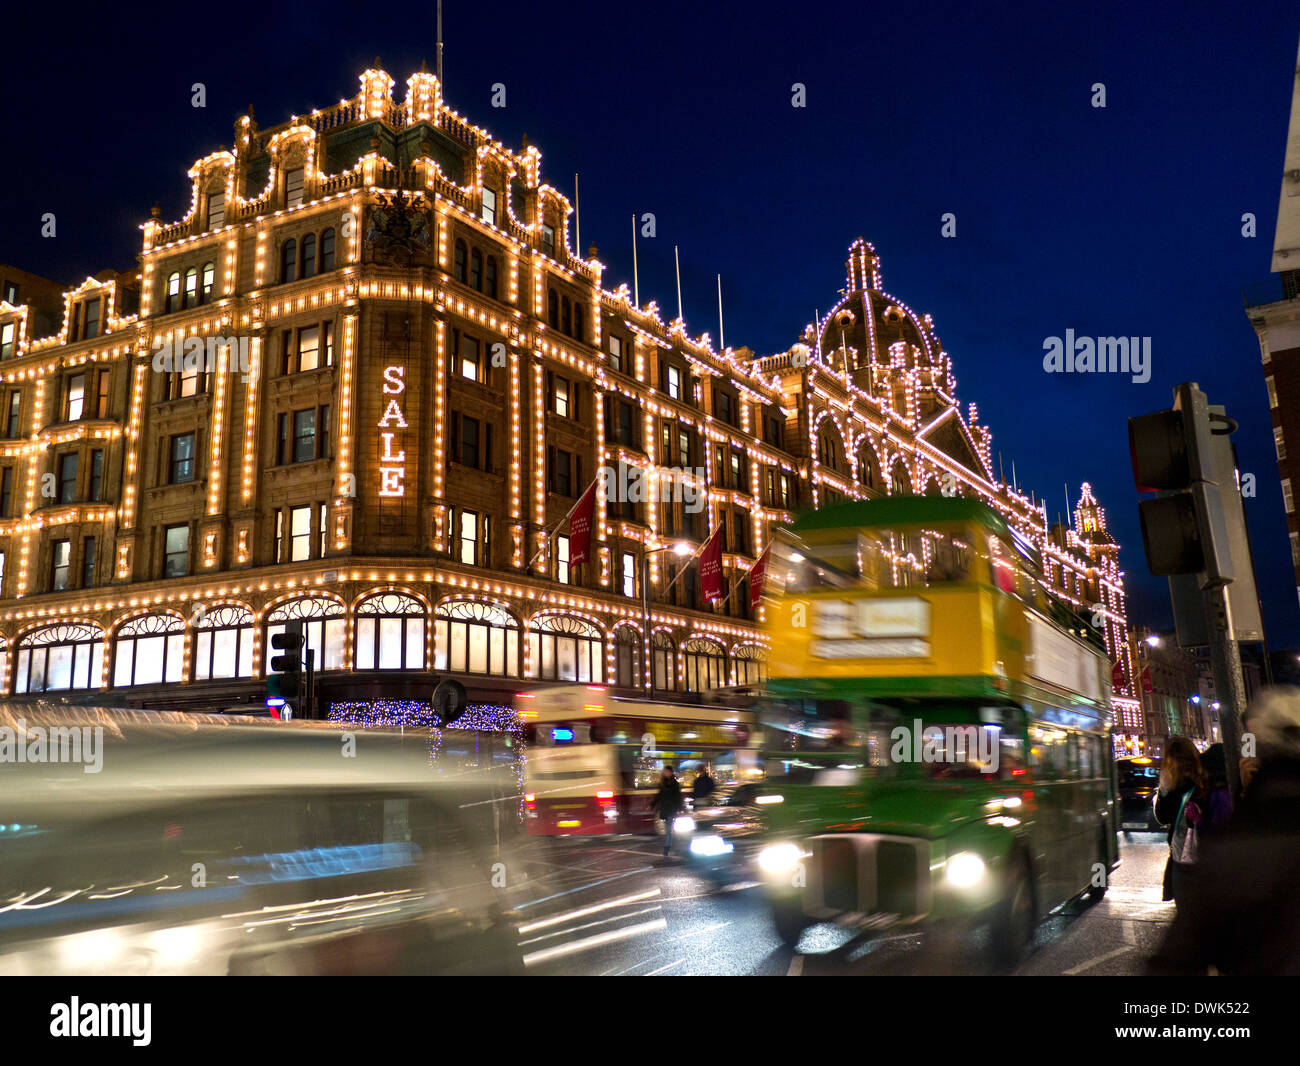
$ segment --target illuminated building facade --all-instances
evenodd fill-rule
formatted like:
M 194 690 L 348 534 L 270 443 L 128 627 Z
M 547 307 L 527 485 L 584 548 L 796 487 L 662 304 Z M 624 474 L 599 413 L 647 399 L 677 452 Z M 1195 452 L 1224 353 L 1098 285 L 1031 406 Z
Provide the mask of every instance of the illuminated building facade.
M 191 209 L 179 222 L 146 221 L 139 275 L 101 275 L 63 293 L 57 332 L 36 334 L 30 305 L 0 303 L 0 327 L 10 328 L 0 367 L 5 433 L 0 437 L 3 691 L 17 695 L 49 690 L 170 707 L 228 705 L 261 694 L 271 635 L 289 619 L 303 619 L 326 699 L 425 698 L 440 676 L 461 678 L 474 701 L 508 703 L 519 686 L 549 679 L 600 683 L 665 699 L 762 679 L 766 652 L 761 620 L 750 611 L 746 577 L 772 529 L 801 508 L 889 493 L 957 492 L 987 500 L 1043 551 L 1047 578 L 1065 599 L 1091 612 L 1102 603 L 1109 646 L 1126 649 L 1123 578 L 1095 502 L 1085 494 L 1073 528 L 1053 539 L 1041 505 L 992 477 L 990 430 L 958 407 L 951 367 L 930 320 L 885 293 L 875 250 L 862 239 L 851 245 L 844 298 L 788 352 L 764 357 L 715 345 L 604 283 L 602 262 L 573 248 L 571 202 L 543 179 L 538 149 L 510 150 L 444 105 L 435 76 L 417 72 L 399 100 L 387 72 L 367 69 L 357 96 L 267 130 L 241 116 L 233 145 L 193 164 Z M 715 605 L 701 601 L 697 566 L 663 548 L 699 544 L 721 525 L 729 596 Z M 591 560 L 575 564 L 563 520 L 603 466 L 614 476 L 596 505 Z

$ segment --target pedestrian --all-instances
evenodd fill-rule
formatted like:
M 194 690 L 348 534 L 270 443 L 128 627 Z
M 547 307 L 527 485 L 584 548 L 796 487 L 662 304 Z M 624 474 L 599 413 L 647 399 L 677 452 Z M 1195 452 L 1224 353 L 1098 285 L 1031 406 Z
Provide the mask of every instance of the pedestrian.
M 1169 855 L 1164 874 L 1162 899 L 1178 902 L 1185 882 L 1191 873 L 1199 850 L 1198 824 L 1202 821 L 1206 795 L 1206 778 L 1198 753 L 1190 738 L 1176 735 L 1168 740 L 1160 771 L 1155 808 L 1156 821 L 1168 828 Z
M 1206 780 L 1206 799 L 1204 817 L 1198 829 L 1200 833 L 1216 832 L 1226 825 L 1231 815 L 1232 806 L 1227 775 L 1226 747 L 1221 742 L 1210 746 L 1200 757 Z
M 1151 972 L 1168 975 L 1202 975 L 1212 972 L 1237 976 L 1300 976 L 1300 847 L 1300 688 L 1270 688 L 1261 694 L 1242 727 L 1254 735 L 1258 762 L 1249 785 L 1224 829 L 1207 837 L 1195 877 L 1188 882 L 1167 937 L 1150 964 Z
M 694 802 L 694 806 L 698 809 L 702 803 L 712 795 L 716 788 L 716 781 L 710 774 L 707 764 L 702 764 L 693 783 L 692 797 Z
M 664 856 L 668 855 L 672 847 L 674 822 L 683 809 L 682 791 L 671 764 L 665 764 L 662 769 L 661 781 L 657 792 L 652 802 L 652 808 L 665 823 Z

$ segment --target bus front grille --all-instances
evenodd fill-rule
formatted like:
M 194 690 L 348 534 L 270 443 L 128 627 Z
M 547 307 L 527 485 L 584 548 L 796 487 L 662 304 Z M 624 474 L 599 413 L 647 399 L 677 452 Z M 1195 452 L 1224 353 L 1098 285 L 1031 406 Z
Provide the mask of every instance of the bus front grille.
M 891 916 L 908 919 L 924 916 L 930 909 L 929 847 L 926 841 L 913 838 L 857 833 L 838 833 L 812 838 L 814 876 L 807 887 L 804 907 L 810 916 L 826 918 L 849 914 Z

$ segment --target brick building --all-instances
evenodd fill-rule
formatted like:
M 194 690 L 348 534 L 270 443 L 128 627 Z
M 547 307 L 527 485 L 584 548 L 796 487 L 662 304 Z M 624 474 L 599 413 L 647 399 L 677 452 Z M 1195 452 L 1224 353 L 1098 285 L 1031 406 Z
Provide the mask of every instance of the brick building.
M 1102 620 L 1112 657 L 1123 661 L 1120 714 L 1136 717 L 1118 550 L 1086 485 L 1073 525 L 1049 535 L 1043 505 L 993 477 L 990 430 L 958 405 L 952 367 L 930 319 L 885 292 L 878 255 L 862 239 L 850 247 L 843 298 L 787 351 L 767 356 L 715 345 L 605 282 L 601 260 L 573 248 L 570 200 L 542 179 L 538 148 L 510 149 L 447 107 L 433 74 L 413 74 L 399 100 L 387 72 L 367 69 L 356 97 L 263 131 L 249 114 L 236 121 L 234 144 L 193 164 L 191 210 L 178 222 L 146 221 L 139 272 L 101 275 L 62 292 L 57 323 L 42 334 L 30 304 L 0 303 L 0 328 L 13 327 L 0 367 L 0 630 L 3 692 L 69 691 L 79 698 L 201 708 L 259 697 L 270 635 L 290 619 L 303 619 L 327 698 L 426 698 L 439 677 L 461 677 L 475 701 L 508 703 L 523 679 L 589 681 L 672 699 L 764 676 L 765 632 L 750 610 L 745 577 L 777 523 L 832 500 L 953 489 L 988 501 L 1043 552 L 1046 578 L 1063 598 Z M 602 466 L 643 491 L 598 501 L 592 561 L 571 566 L 564 518 Z M 695 568 L 663 547 L 698 544 L 721 524 L 728 600 L 702 603 Z M 642 568 L 648 573 L 649 626 L 644 620 Z

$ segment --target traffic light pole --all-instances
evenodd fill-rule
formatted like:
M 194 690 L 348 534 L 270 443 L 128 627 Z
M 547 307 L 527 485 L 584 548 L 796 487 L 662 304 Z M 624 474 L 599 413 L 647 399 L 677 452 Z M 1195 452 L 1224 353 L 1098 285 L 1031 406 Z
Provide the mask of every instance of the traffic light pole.
M 313 719 L 315 715 L 314 670 L 314 649 L 306 648 L 306 685 L 303 702 L 305 710 L 303 715 L 304 719 Z
M 1241 753 L 1241 716 L 1247 704 L 1239 647 L 1235 637 L 1227 584 L 1218 584 L 1203 590 L 1210 636 L 1210 649 L 1216 692 L 1220 706 L 1220 718 L 1230 796 L 1231 801 L 1240 794 L 1241 786 L 1239 760 Z

